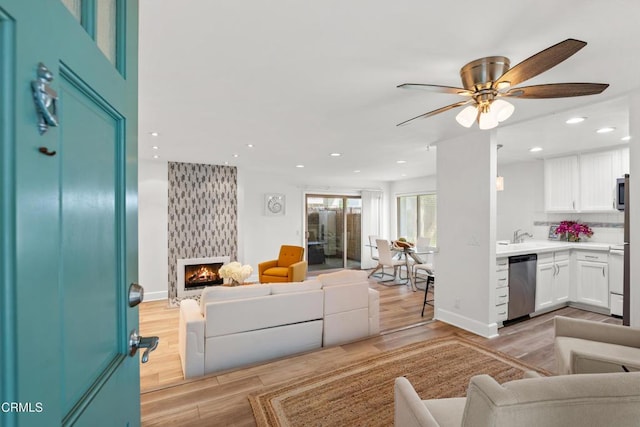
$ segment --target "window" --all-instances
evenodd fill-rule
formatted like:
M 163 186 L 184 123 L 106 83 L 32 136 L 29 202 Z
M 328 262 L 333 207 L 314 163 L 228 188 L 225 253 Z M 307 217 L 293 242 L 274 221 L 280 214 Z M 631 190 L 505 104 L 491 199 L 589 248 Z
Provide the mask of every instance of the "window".
M 430 246 L 437 246 L 437 226 L 436 215 L 437 197 L 435 193 L 397 197 L 397 233 L 398 237 L 404 237 L 411 242 L 415 242 L 418 237 L 425 237 L 430 239 Z

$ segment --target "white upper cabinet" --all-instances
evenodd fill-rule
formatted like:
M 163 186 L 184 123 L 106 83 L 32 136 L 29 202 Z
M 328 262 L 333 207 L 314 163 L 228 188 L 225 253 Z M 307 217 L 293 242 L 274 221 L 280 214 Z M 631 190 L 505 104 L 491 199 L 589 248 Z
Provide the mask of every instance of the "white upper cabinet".
M 545 196 L 545 211 L 550 212 L 583 212 L 612 211 L 616 209 L 615 189 L 616 179 L 624 176 L 629 170 L 629 148 L 625 147 L 620 149 L 582 154 L 545 160 L 544 168 Z
M 616 174 L 614 171 L 614 163 L 621 163 L 615 158 L 619 158 L 617 151 L 606 151 L 580 155 L 580 199 L 581 201 L 580 210 L 585 211 L 600 211 L 615 210 L 615 190 Z
M 578 167 L 578 156 L 568 156 L 559 158 L 547 159 L 544 163 L 545 208 L 546 211 L 556 211 L 561 212 L 574 211 L 578 209 L 578 198 L 579 194 L 578 187 L 579 180 Z
M 630 165 L 629 154 L 629 147 L 625 147 L 618 150 L 616 150 L 618 154 L 618 162 L 614 164 L 614 172 L 617 178 L 623 178 L 625 174 L 629 174 Z

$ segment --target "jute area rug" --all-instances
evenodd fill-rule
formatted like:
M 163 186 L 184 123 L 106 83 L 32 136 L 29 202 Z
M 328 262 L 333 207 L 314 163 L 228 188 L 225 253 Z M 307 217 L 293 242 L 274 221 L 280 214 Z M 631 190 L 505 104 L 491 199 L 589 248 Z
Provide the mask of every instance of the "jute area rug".
M 401 376 L 407 377 L 422 399 L 465 396 L 469 380 L 474 375 L 489 374 L 500 383 L 522 378 L 525 370 L 535 370 L 545 375 L 550 373 L 535 368 L 507 355 L 481 346 L 457 335 L 413 344 L 374 356 L 359 362 L 321 374 L 273 387 L 248 397 L 258 426 L 393 426 L 394 396 L 394 378 Z

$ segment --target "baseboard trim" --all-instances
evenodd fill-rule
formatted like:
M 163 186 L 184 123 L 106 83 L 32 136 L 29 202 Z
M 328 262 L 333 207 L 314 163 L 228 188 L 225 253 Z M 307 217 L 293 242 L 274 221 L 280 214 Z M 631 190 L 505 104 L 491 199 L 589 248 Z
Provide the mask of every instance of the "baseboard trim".
M 146 302 L 151 301 L 155 301 L 159 300 L 168 299 L 168 291 L 158 291 L 154 292 L 145 292 L 144 295 L 144 301 Z
M 476 320 L 463 316 L 457 313 L 437 308 L 435 308 L 434 319 L 444 322 L 468 331 L 486 338 L 494 338 L 498 336 L 498 328 L 497 323 L 485 324 Z

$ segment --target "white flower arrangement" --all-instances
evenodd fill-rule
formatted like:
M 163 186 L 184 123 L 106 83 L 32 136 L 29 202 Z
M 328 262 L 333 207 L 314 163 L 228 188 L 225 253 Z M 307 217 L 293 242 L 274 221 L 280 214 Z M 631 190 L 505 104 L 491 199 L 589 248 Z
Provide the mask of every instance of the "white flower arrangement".
M 223 278 L 230 279 L 235 282 L 242 283 L 252 274 L 253 270 L 250 265 L 241 265 L 239 262 L 235 261 L 224 265 L 218 270 L 218 274 Z

